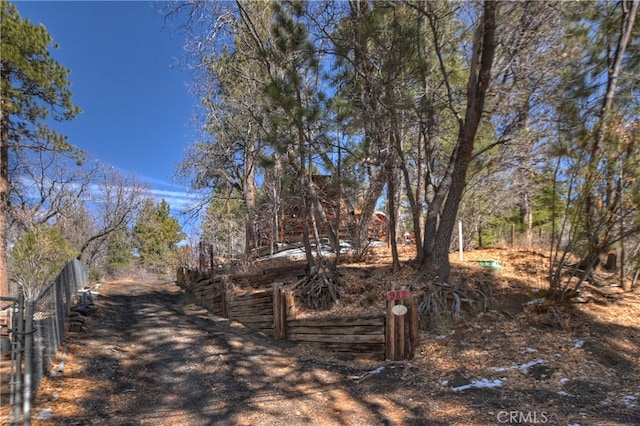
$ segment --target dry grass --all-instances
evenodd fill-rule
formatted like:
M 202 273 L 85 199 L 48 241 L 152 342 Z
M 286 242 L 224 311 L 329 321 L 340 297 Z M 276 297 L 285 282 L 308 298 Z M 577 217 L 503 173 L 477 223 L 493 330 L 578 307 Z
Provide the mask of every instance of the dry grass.
M 436 332 L 422 332 L 420 344 L 414 359 L 388 374 L 375 374 L 350 386 L 372 404 L 388 404 L 403 408 L 404 416 L 394 411 L 392 425 L 485 425 L 498 423 L 498 416 L 505 412 L 532 413 L 545 416 L 546 424 L 615 425 L 640 424 L 640 291 L 622 294 L 616 285 L 616 274 L 598 273 L 598 281 L 606 285 L 594 293 L 585 288 L 582 297 L 588 302 L 561 306 L 528 303 L 544 294 L 548 261 L 546 254 L 514 250 L 481 250 L 464 253 L 464 262 L 452 255 L 452 280 L 464 280 L 470 286 L 491 286 L 491 301 L 486 311 L 474 314 L 468 313 L 461 319 L 442 323 Z M 416 271 L 407 264 L 414 257 L 411 248 L 401 247 L 401 256 L 404 266 L 399 272 L 391 273 L 389 253 L 383 249 L 374 250 L 365 262 L 341 266 L 342 298 L 333 309 L 321 314 L 338 316 L 379 313 L 384 311 L 385 292 L 389 289 L 413 285 Z M 72 414 L 85 409 L 75 401 L 90 400 L 92 395 L 113 391 L 107 383 L 82 373 L 83 357 L 92 349 L 85 338 L 71 336 L 66 343 L 68 355 L 65 371 L 65 389 L 61 391 L 58 378 L 46 378 L 36 398 L 38 407 L 54 404 L 56 413 Z M 351 360 L 295 345 L 286 352 L 322 363 L 358 371 L 372 371 L 381 366 L 370 361 Z M 484 380 L 491 382 L 501 380 L 501 386 L 493 389 L 473 389 L 457 392 L 453 388 Z M 501 270 L 493 271 L 482 267 L 477 260 L 494 260 L 500 262 Z M 300 311 L 299 316 L 319 315 L 315 312 Z M 93 319 L 89 317 L 87 327 L 91 330 Z M 602 291 L 613 296 L 604 298 Z

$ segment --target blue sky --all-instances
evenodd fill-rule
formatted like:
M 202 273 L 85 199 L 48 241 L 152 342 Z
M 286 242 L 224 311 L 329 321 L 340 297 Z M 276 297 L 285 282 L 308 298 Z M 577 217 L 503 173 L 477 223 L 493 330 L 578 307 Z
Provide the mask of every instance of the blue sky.
M 151 184 L 156 197 L 166 199 L 174 210 L 179 209 L 184 201 L 182 188 L 171 183 L 177 162 L 182 161 L 184 149 L 194 141 L 195 129 L 190 123 L 196 101 L 188 92 L 191 75 L 181 67 L 184 60 L 184 37 L 171 22 L 165 23 L 164 16 L 158 11 L 164 3 L 139 1 L 14 1 L 20 15 L 33 23 L 42 23 L 60 48 L 52 50 L 53 57 L 71 72 L 70 78 L 74 103 L 84 111 L 73 121 L 54 124 L 55 129 L 69 138 L 69 142 L 104 162 L 113 165 L 124 173 L 136 173 L 139 178 Z

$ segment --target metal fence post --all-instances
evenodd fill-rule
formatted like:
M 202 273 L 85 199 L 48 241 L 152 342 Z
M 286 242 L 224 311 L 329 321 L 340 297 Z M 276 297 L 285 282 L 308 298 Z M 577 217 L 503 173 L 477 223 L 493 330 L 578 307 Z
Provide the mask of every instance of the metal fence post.
M 12 381 L 11 385 L 12 391 L 12 402 L 13 416 L 16 423 L 14 424 L 19 424 L 21 416 L 22 402 L 22 361 L 24 346 L 24 317 L 25 303 L 24 292 L 20 290 L 18 297 L 18 302 L 17 311 L 14 317 L 12 342 L 15 346 L 12 350 L 14 358 L 13 360 L 15 369 L 12 373 Z
M 25 353 L 24 374 L 24 394 L 23 398 L 24 426 L 31 426 L 31 420 L 32 389 L 33 369 L 33 344 L 34 330 L 33 325 L 34 301 L 29 299 L 26 303 L 25 316 L 25 333 L 24 331 L 25 341 L 24 349 Z

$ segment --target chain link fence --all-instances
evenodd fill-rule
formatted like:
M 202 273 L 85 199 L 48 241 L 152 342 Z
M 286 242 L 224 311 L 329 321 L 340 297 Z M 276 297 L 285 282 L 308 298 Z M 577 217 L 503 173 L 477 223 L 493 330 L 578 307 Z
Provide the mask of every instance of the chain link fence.
M 70 311 L 74 295 L 88 283 L 88 270 L 80 261 L 75 260 L 68 263 L 55 280 L 38 297 L 34 302 L 33 320 L 34 332 L 33 360 L 34 390 L 38 388 L 42 379 L 48 372 L 55 358 L 65 333 L 65 322 Z
M 9 424 L 20 424 L 31 425 L 31 401 L 42 380 L 51 369 L 63 340 L 65 333 L 66 320 L 77 292 L 85 287 L 89 281 L 88 268 L 76 259 L 66 265 L 55 280 L 46 287 L 35 300 L 25 300 L 21 297 L 16 303 L 11 334 L 12 347 L 11 402 Z

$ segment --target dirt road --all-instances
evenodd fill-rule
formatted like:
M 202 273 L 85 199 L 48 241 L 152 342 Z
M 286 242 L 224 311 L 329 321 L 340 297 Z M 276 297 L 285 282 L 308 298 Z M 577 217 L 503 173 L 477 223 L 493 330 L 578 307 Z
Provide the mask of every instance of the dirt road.
M 421 424 L 410 411 L 385 398 L 384 389 L 374 392 L 357 378 L 367 371 L 333 361 L 304 357 L 304 350 L 287 342 L 272 340 L 245 329 L 240 325 L 211 315 L 197 306 L 174 283 L 109 283 L 100 285 L 96 312 L 89 317 L 84 332 L 70 333 L 65 346 L 66 356 L 63 372 L 45 380 L 37 396 L 35 406 L 36 424 L 95 425 L 294 425 L 412 425 Z

